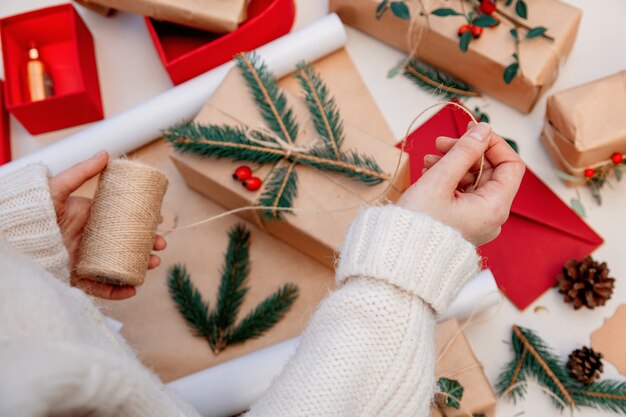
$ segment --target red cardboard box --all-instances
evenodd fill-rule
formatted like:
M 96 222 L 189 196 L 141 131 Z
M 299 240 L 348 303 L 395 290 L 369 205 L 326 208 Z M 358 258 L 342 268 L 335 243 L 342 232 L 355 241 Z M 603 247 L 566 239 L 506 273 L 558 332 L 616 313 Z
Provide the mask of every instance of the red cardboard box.
M 146 17 L 146 24 L 161 60 L 173 83 L 177 85 L 218 66 L 228 61 L 237 53 L 255 49 L 289 32 L 295 19 L 295 7 L 294 0 L 251 0 L 247 10 L 248 19 L 235 31 L 225 34 L 216 34 L 166 22 L 157 21 Z
M 93 40 L 91 33 L 70 3 L 42 9 L 0 19 L 0 35 L 2 42 L 5 76 L 5 100 L 7 108 L 23 125 L 32 134 L 38 134 L 82 124 L 102 119 L 103 113 Z M 25 67 L 28 61 L 28 51 L 32 46 L 36 46 L 53 82 L 54 94 L 46 99 L 34 102 L 30 101 Z
M 2 165 L 10 161 L 11 161 L 11 150 L 10 131 L 9 116 L 5 106 L 4 105 L 4 98 L 3 91 L 4 83 L 0 79 L 0 165 Z

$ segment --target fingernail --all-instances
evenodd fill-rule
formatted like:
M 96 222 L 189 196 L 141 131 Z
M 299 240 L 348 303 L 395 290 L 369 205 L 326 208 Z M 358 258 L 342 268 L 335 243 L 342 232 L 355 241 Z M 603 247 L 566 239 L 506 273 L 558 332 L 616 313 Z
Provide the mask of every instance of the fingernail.
M 424 156 L 424 160 L 425 162 L 427 161 L 431 161 L 435 159 L 435 156 L 431 154 L 428 154 Z
M 106 150 L 102 150 L 98 152 L 92 157 L 92 159 L 96 159 L 102 156 L 108 152 Z
M 471 128 L 468 132 L 468 135 L 473 138 L 479 141 L 482 141 L 489 137 L 491 132 L 491 128 L 489 124 L 482 122 Z

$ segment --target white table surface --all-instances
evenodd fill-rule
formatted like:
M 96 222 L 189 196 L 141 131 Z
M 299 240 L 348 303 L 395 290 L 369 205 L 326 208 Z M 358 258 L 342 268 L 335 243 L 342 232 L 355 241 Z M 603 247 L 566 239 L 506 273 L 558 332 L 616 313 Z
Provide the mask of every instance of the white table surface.
M 560 356 L 564 357 L 573 349 L 590 343 L 590 334 L 626 300 L 626 262 L 623 255 L 626 242 L 626 183 L 620 183 L 615 190 L 603 190 L 605 202 L 602 207 L 595 206 L 587 192 L 582 193 L 588 213 L 587 220 L 607 241 L 595 254 L 596 258 L 607 261 L 617 282 L 615 294 L 607 306 L 591 311 L 575 311 L 563 303 L 555 290 L 548 291 L 522 314 L 506 299 L 497 317 L 488 322 L 470 327 L 466 332 L 478 357 L 482 360 L 487 375 L 493 384 L 504 364 L 513 356 L 504 341 L 510 339 L 511 325 L 517 324 L 534 329 L 552 345 Z M 81 8 L 80 12 L 95 38 L 99 74 L 106 116 L 110 116 L 133 106 L 171 87 L 171 83 L 156 53 L 141 17 L 122 13 L 112 18 L 106 18 Z M 561 72 L 558 80 L 548 93 L 555 92 L 626 69 L 626 2 L 622 0 L 565 0 L 584 11 L 581 27 L 572 54 Z M 403 54 L 349 27 L 348 49 L 396 136 L 401 138 L 410 120 L 422 109 L 436 101 L 401 76 L 391 80 L 386 78 L 387 71 L 402 58 Z M 488 97 L 480 102 L 475 100 L 491 117 L 493 127 L 504 135 L 518 140 L 521 155 L 530 168 L 566 202 L 575 195 L 573 191 L 564 187 L 554 174 L 550 159 L 538 139 L 543 122 L 546 96 L 542 97 L 532 114 L 524 115 Z M 11 123 L 13 158 L 27 154 L 82 128 L 77 127 L 32 137 L 12 116 Z M 545 394 L 531 387 L 527 400 L 515 405 L 501 401 L 496 414 L 500 417 L 524 415 L 532 417 L 558 415 Z M 298 0 L 297 28 L 326 14 L 327 0 Z M 61 2 L 57 0 L 0 0 L 0 17 Z M 575 414 L 581 417 L 601 416 L 606 413 L 585 409 Z M 604 377 L 623 377 L 607 362 Z M 544 306 L 548 311 L 534 312 L 535 306 Z

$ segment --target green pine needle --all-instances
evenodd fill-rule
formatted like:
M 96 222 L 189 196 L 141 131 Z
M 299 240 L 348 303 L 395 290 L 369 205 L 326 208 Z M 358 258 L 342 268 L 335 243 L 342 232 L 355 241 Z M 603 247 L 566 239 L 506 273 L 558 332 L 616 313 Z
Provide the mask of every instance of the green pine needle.
M 566 366 L 537 334 L 531 330 L 513 325 L 512 344 L 515 355 L 514 360 L 507 365 L 498 379 L 496 389 L 499 395 L 507 393 L 514 384 L 525 382 L 530 376 L 564 402 L 562 403 L 551 397 L 552 401 L 558 409 L 563 410 L 563 403 L 572 408 L 585 407 L 600 409 L 626 414 L 626 381 L 605 380 L 591 385 L 583 386 L 571 375 Z M 510 392 L 512 400 L 516 400 L 524 397 L 526 392 L 526 386 L 522 385 Z
M 266 183 L 264 191 L 259 200 L 259 205 L 264 206 L 282 208 L 289 208 L 293 207 L 293 201 L 297 195 L 297 190 L 298 178 L 294 163 L 289 163 L 288 165 L 274 168 L 269 178 Z M 279 210 L 265 210 L 260 213 L 268 220 L 281 219 L 284 212 Z
M 334 153 L 336 159 L 340 160 L 340 151 L 344 138 L 342 121 L 334 99 L 330 94 L 322 79 L 314 71 L 311 66 L 305 63 L 301 63 L 297 65 L 298 70 L 294 76 L 299 80 L 302 88 L 305 94 L 305 98 L 309 111 L 313 118 L 314 125 L 318 134 L 322 139 L 327 147 Z
M 294 117 L 292 109 L 288 107 L 286 97 L 279 87 L 275 78 L 264 62 L 261 61 L 256 53 L 252 52 L 247 54 L 243 53 L 236 56 L 235 61 L 252 93 L 253 97 L 259 108 L 270 129 L 288 143 L 295 143 L 298 133 L 298 127 Z
M 222 271 L 222 276 L 218 296 L 218 300 L 215 315 L 216 325 L 221 331 L 225 331 L 233 325 L 249 288 L 244 287 L 250 269 L 249 262 L 249 249 L 250 233 L 243 225 L 238 224 L 229 231 L 229 242 Z
M 296 301 L 299 292 L 298 287 L 292 284 L 287 284 L 266 299 L 244 318 L 238 326 L 227 336 L 229 344 L 235 344 L 240 343 L 246 340 L 257 338 L 271 328 L 282 319 Z
M 438 94 L 442 94 L 448 100 L 454 98 L 461 99 L 469 97 L 477 97 L 482 96 L 468 84 L 438 69 L 419 61 L 412 59 L 407 64 L 404 69 L 404 75 L 421 88 L 429 92 L 434 92 Z
M 195 332 L 199 336 L 205 337 L 213 349 L 214 343 L 214 335 L 213 330 L 215 322 L 213 316 L 209 314 L 210 307 L 208 302 L 204 302 L 201 295 L 191 282 L 190 277 L 184 265 L 176 264 L 168 269 L 167 278 L 167 282 L 170 293 L 178 309 L 188 324 Z
M 341 173 L 351 178 L 356 179 L 369 185 L 376 185 L 388 178 L 377 163 L 374 158 L 354 151 L 343 152 L 341 155 L 341 164 L 334 163 L 331 159 L 333 158 L 332 152 L 326 148 L 316 147 L 307 152 L 307 155 L 322 159 L 323 161 L 315 159 L 299 158 L 295 158 L 297 162 L 314 167 L 321 170 L 336 172 Z
M 287 284 L 262 302 L 236 326 L 235 322 L 248 290 L 245 284 L 250 271 L 249 261 L 250 231 L 240 223 L 229 230 L 229 240 L 215 310 L 211 311 L 209 303 L 204 301 L 199 291 L 195 288 L 185 267 L 178 264 L 172 266 L 168 271 L 167 284 L 172 298 L 177 308 L 196 335 L 205 338 L 214 354 L 218 354 L 229 345 L 240 343 L 252 338 L 257 338 L 270 329 L 283 318 L 298 297 L 298 288 L 292 284 Z

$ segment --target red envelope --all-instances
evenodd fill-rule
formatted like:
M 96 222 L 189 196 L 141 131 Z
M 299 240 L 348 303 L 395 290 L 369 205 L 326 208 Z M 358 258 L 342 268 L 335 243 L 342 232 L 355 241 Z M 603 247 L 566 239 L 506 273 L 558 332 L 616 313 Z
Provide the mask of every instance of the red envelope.
M 583 258 L 603 243 L 603 239 L 587 225 L 536 176 L 529 170 L 527 170 L 518 193 L 512 205 L 510 217 L 503 227 L 501 235 L 494 241 L 480 248 L 481 253 L 495 277 L 499 287 L 516 306 L 523 310 L 548 289 L 556 284 L 556 277 L 567 260 Z M 423 166 L 423 158 L 425 154 L 439 154 L 435 146 L 435 139 L 439 136 L 460 137 L 465 131 L 470 120 L 469 116 L 457 107 L 448 105 L 414 131 L 407 140 L 405 147 L 410 156 L 411 181 L 415 182 L 420 177 Z

